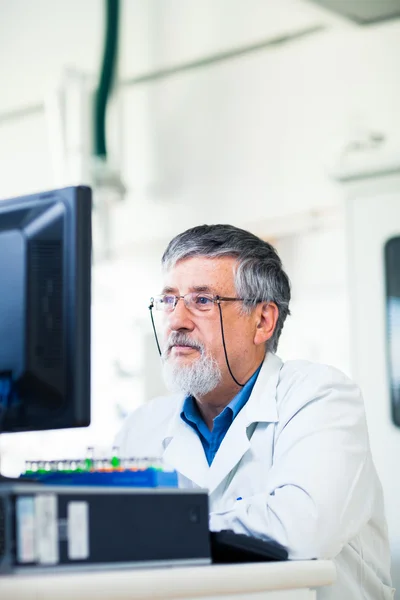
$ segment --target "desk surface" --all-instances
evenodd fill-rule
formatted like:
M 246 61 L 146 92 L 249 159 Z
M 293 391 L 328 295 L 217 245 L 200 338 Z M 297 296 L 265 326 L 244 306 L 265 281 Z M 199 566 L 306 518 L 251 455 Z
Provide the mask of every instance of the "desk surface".
M 273 590 L 291 590 L 317 587 L 332 584 L 336 578 L 335 567 L 331 561 L 295 561 L 291 562 L 260 563 L 233 565 L 219 565 L 199 567 L 174 567 L 159 569 L 125 569 L 102 571 L 71 572 L 10 576 L 0 576 L 0 600 L 55 600 L 79 599 L 96 600 L 109 598 L 118 599 L 148 599 L 201 597 L 262 592 Z

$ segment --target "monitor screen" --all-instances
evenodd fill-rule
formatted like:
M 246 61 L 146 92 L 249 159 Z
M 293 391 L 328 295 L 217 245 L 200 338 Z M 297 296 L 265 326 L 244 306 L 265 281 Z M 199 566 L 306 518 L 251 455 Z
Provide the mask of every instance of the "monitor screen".
M 90 425 L 90 336 L 91 284 L 91 190 L 87 187 L 72 187 L 1 201 L 0 202 L 0 432 L 34 431 Z

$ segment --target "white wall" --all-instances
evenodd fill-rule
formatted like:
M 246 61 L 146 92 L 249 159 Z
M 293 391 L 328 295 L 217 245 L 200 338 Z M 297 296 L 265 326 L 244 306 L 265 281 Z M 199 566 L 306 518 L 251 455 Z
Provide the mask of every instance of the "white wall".
M 400 48 L 400 21 L 395 21 L 362 29 L 335 17 L 304 0 L 141 0 L 124 2 L 120 72 L 121 82 L 146 72 L 315 25 L 325 25 L 326 31 L 298 41 L 145 85 L 120 87 L 123 125 L 122 158 L 124 178 L 128 188 L 127 201 L 114 210 L 114 247 L 120 262 L 96 269 L 95 280 L 101 280 L 104 302 L 99 300 L 95 338 L 105 349 L 98 358 L 99 372 L 94 385 L 94 401 L 98 418 L 97 438 L 111 436 L 109 424 L 118 421 L 112 397 L 116 394 L 125 408 L 132 389 L 132 406 L 146 395 L 140 383 L 118 384 L 110 365 L 123 346 L 141 350 L 142 335 L 120 336 L 116 333 L 131 321 L 129 297 L 138 312 L 157 284 L 156 258 L 167 239 L 184 228 L 202 222 L 222 221 L 244 226 L 265 237 L 275 237 L 293 283 L 293 315 L 284 330 L 281 348 L 283 357 L 299 356 L 329 362 L 350 373 L 348 296 L 345 277 L 346 257 L 343 223 L 343 189 L 328 176 L 340 148 L 371 130 L 384 132 L 387 147 L 400 147 L 400 72 L 397 65 Z M 8 83 L 0 97 L 0 197 L 51 187 L 50 156 L 42 113 L 17 121 L 1 123 L 1 112 L 41 102 L 48 86 L 56 82 L 65 64 L 95 75 L 100 61 L 103 18 L 99 1 L 0 0 L 0 56 L 0 78 Z M 142 314 L 135 313 L 131 327 L 142 328 Z M 143 258 L 152 249 L 152 256 L 143 278 Z M 338 218 L 333 222 L 323 217 L 333 212 Z M 312 216 L 321 215 L 315 230 Z M 125 358 L 131 369 L 142 369 Z M 115 121 L 110 118 L 109 129 L 113 132 Z
M 150 69 L 172 64 L 316 24 L 327 25 L 327 31 L 293 43 L 147 85 L 122 88 L 124 127 L 124 175 L 129 191 L 128 202 L 117 211 L 118 245 L 129 244 L 133 238 L 164 237 L 200 220 L 223 220 L 228 216 L 233 223 L 262 222 L 266 230 L 269 218 L 340 203 L 343 193 L 327 177 L 333 153 L 363 127 L 381 130 L 391 138 L 400 130 L 398 104 L 400 84 L 397 68 L 400 25 L 396 22 L 365 29 L 342 25 L 315 6 L 301 0 L 273 3 L 262 0 L 210 2 L 167 0 L 161 4 L 153 1 L 124 3 L 121 72 L 122 81 Z M 4 97 L 0 98 L 0 111 L 41 101 L 48 86 L 55 82 L 63 65 L 75 66 L 95 74 L 100 60 L 102 17 L 99 2 L 56 2 L 41 0 L 34 4 L 21 0 L 1 0 L 0 49 L 2 56 L 13 57 L 0 66 L 3 79 L 11 82 Z M 49 182 L 43 124 L 39 116 L 0 128 L 0 145 L 3 150 L 1 194 L 15 193 Z M 18 155 L 21 165 L 32 161 L 31 177 L 16 177 L 9 163 Z M 19 44 L 14 44 L 17 24 Z
M 386 335 L 386 312 L 387 308 L 384 263 L 384 247 L 387 240 L 400 234 L 400 175 L 389 177 L 376 177 L 371 180 L 354 183 L 348 189 L 348 203 L 349 279 L 352 298 L 351 325 L 351 359 L 355 377 L 364 390 L 364 395 L 369 425 L 371 447 L 386 495 L 386 508 L 392 546 L 395 587 L 400 588 L 400 521 L 398 512 L 399 506 L 400 475 L 398 467 L 398 458 L 400 454 L 400 430 L 392 423 L 391 412 L 390 385 L 388 363 L 388 345 Z

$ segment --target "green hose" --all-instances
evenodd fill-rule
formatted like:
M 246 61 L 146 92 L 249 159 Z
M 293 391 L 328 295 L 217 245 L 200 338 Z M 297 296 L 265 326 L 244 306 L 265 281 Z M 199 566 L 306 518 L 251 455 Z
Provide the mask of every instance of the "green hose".
M 106 132 L 106 110 L 113 83 L 117 61 L 119 30 L 119 0 L 105 0 L 105 34 L 103 58 L 99 82 L 94 101 L 94 152 L 95 156 L 106 159 L 107 155 Z

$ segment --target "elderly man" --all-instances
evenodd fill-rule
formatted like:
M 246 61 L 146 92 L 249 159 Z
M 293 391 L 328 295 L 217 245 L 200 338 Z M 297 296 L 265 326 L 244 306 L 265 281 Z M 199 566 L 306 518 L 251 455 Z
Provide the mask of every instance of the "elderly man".
M 117 442 L 124 456 L 159 456 L 177 470 L 181 487 L 205 487 L 209 490 L 211 530 L 229 529 L 261 538 L 271 537 L 286 546 L 292 559 L 334 559 L 339 579 L 336 584 L 319 592 L 322 600 L 375 600 L 392 598 L 389 551 L 381 487 L 372 460 L 362 397 L 357 386 L 342 373 L 331 367 L 303 361 L 282 362 L 275 354 L 282 329 L 289 310 L 290 284 L 277 253 L 271 245 L 248 232 L 228 225 L 204 225 L 186 231 L 170 241 L 162 260 L 166 280 L 161 294 L 151 301 L 162 317 L 161 351 L 165 380 L 175 395 L 156 399 L 140 408 L 128 418 Z

